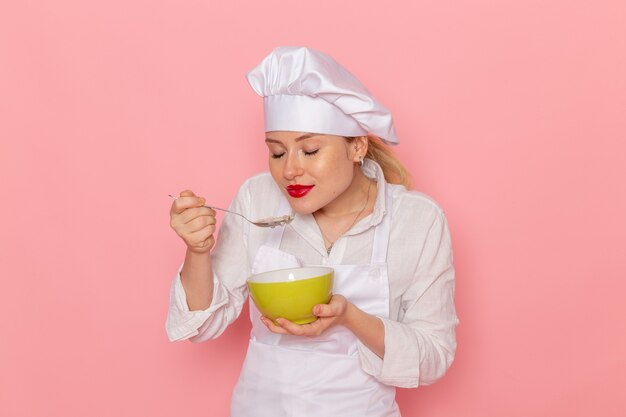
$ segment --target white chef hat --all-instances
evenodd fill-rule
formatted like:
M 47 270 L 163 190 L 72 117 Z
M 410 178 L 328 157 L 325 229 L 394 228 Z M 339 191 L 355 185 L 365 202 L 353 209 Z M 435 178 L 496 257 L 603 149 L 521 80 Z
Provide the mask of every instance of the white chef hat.
M 257 66 L 246 74 L 248 81 L 256 93 L 264 99 L 265 121 L 265 131 L 296 131 L 349 136 L 362 136 L 372 133 L 391 145 L 399 143 L 394 130 L 392 117 L 389 110 L 376 101 L 369 91 L 349 72 L 328 55 L 306 47 L 281 46 L 276 48 Z

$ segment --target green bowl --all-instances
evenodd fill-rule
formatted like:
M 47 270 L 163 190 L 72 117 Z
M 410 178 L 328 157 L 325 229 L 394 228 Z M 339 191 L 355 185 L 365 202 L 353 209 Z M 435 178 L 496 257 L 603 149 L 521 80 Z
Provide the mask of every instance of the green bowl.
M 333 269 L 329 267 L 301 267 L 269 271 L 251 276 L 247 281 L 251 297 L 257 307 L 262 314 L 274 321 L 280 317 L 287 319 L 297 324 L 310 323 L 318 319 L 312 312 L 314 305 L 328 303 L 332 297 L 333 279 Z

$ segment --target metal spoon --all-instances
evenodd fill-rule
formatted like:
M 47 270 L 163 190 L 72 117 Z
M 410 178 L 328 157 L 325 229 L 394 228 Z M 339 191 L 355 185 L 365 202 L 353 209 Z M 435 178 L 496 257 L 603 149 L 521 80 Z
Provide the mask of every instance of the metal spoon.
M 203 205 L 205 207 L 237 215 L 243 218 L 247 221 L 259 227 L 269 227 L 273 228 L 277 226 L 283 226 L 290 223 L 294 218 L 294 214 L 292 213 L 288 215 L 278 217 L 274 217 L 253 221 L 249 219 L 242 214 L 225 209 L 207 205 Z M 179 198 L 168 193 L 168 196 L 175 200 Z

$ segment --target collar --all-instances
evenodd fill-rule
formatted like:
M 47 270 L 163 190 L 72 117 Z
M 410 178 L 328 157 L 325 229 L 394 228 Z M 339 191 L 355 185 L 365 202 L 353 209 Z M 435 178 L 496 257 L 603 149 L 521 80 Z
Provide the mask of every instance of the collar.
M 368 223 L 369 226 L 376 226 L 381 222 L 386 210 L 386 190 L 387 184 L 385 180 L 383 171 L 379 164 L 370 159 L 364 159 L 364 163 L 362 169 L 363 173 L 368 177 L 376 181 L 377 185 L 377 190 L 376 199 L 373 210 L 370 216 L 370 220 Z M 354 232 L 359 232 L 361 228 L 357 228 Z

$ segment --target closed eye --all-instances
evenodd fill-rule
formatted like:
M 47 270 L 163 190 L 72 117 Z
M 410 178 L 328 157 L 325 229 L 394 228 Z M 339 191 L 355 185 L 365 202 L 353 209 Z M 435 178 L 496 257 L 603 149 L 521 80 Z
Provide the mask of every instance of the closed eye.
M 306 156 L 310 156 L 314 155 L 318 153 L 319 149 L 312 151 L 303 151 L 304 155 Z M 274 159 L 280 159 L 286 153 L 282 152 L 284 153 L 277 154 L 273 154 L 270 156 Z

